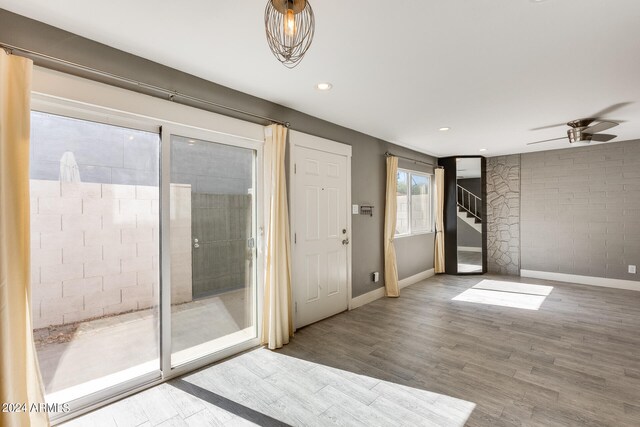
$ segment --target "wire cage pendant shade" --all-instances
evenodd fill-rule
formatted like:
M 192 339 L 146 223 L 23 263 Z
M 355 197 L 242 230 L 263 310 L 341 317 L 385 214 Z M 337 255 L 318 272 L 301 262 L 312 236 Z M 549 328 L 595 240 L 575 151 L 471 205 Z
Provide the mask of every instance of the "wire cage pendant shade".
M 307 0 L 268 0 L 265 10 L 265 26 L 267 42 L 274 56 L 284 65 L 289 68 L 297 66 L 304 56 L 311 44 L 315 29 L 314 15 L 311 6 Z

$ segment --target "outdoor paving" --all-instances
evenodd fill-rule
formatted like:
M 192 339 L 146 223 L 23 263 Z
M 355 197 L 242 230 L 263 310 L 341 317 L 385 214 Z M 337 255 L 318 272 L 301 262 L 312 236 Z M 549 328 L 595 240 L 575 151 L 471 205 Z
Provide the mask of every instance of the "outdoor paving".
M 136 366 L 159 359 L 159 346 L 158 309 L 154 308 L 82 322 L 76 324 L 36 331 L 37 353 L 46 393 L 48 394 Z M 173 351 L 179 351 L 241 330 L 249 326 L 249 311 L 246 307 L 246 290 L 243 289 L 178 305 L 172 306 L 172 335 Z

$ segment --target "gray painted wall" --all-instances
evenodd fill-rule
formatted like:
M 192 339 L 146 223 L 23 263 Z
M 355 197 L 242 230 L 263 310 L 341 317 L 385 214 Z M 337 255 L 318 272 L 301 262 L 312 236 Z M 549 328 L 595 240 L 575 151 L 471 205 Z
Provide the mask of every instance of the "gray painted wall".
M 176 138 L 171 140 L 171 183 L 190 184 L 194 193 L 205 194 L 247 194 L 249 189 L 253 187 L 252 178 L 253 154 L 252 150 L 220 144 L 214 144 L 204 141 L 192 140 L 181 138 Z
M 247 240 L 250 234 L 251 224 L 251 196 L 246 194 L 235 195 L 229 194 L 206 194 L 192 193 L 192 236 L 199 239 L 199 247 L 192 250 L 193 262 L 193 299 L 243 288 L 247 285 L 247 274 L 252 270 L 248 261 L 248 249 Z
M 516 275 L 520 275 L 520 155 L 512 155 L 488 158 L 486 164 L 487 230 L 487 266 L 488 272 L 492 273 Z
M 522 207 L 521 211 L 522 239 L 522 269 L 640 281 L 639 275 L 626 273 L 628 264 L 640 265 L 640 140 L 635 140 L 534 153 L 522 154 Z
M 457 184 L 479 197 L 481 197 L 482 193 L 481 188 L 481 178 L 467 178 L 465 179 L 458 179 Z
M 640 265 L 640 140 L 635 140 L 534 153 L 490 158 L 487 163 L 487 188 L 489 225 L 488 246 L 489 272 L 518 274 L 517 262 L 521 264 L 521 269 L 638 281 L 640 276 L 627 273 L 627 265 Z
M 58 180 L 60 172 L 60 159 L 66 151 L 73 152 L 79 170 L 81 181 L 95 183 L 158 186 L 160 138 L 158 134 L 99 123 L 73 119 L 39 112 L 32 112 L 31 126 L 30 175 L 32 179 L 49 180 Z
M 353 258 L 352 262 L 353 296 L 361 295 L 383 285 L 382 281 L 374 285 L 369 275 L 374 271 L 383 272 L 383 240 L 385 176 L 385 161 L 383 155 L 386 150 L 435 164 L 434 158 L 337 125 L 288 108 L 190 75 L 36 21 L 0 9 L 0 41 L 36 51 L 119 75 L 206 99 L 221 104 L 290 122 L 293 129 L 310 134 L 352 145 L 352 195 L 353 203 L 361 204 L 367 202 L 375 206 L 374 216 L 353 215 Z M 399 278 L 407 277 L 418 270 L 422 271 L 433 268 L 433 258 L 429 251 L 433 249 L 433 234 L 427 234 L 397 241 L 396 248 L 399 254 L 407 254 L 413 256 L 411 262 L 401 262 L 399 266 Z M 38 60 L 35 64 L 108 83 L 113 83 L 96 76 Z M 226 110 L 208 106 L 207 110 L 246 120 L 267 124 Z M 151 95 L 155 94 L 139 86 L 122 83 L 121 87 Z M 414 243 L 425 250 L 424 254 L 410 252 Z

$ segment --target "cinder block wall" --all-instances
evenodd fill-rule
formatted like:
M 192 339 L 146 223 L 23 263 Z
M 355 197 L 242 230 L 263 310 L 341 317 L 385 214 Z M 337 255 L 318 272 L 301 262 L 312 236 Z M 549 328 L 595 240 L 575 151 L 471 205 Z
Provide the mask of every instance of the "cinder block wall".
M 31 223 L 32 305 L 34 328 L 70 323 L 96 317 L 147 308 L 157 303 L 159 252 L 158 248 L 159 224 L 158 187 L 88 183 L 61 183 L 57 181 L 31 180 Z M 190 271 L 174 277 L 172 282 L 176 297 L 174 301 L 191 299 L 191 278 Z M 191 238 L 190 227 L 171 234 L 174 241 L 185 240 L 188 248 Z M 190 201 L 190 186 L 183 186 L 172 191 L 187 193 L 183 198 Z
M 639 281 L 638 274 L 627 274 L 627 264 L 640 265 L 640 140 L 635 140 L 526 154 L 522 155 L 522 199 L 521 222 L 522 243 L 521 247 L 522 269 Z
M 252 220 L 252 196 L 248 194 L 207 194 L 191 193 L 191 225 L 193 233 L 193 238 L 199 238 L 199 247 L 193 250 L 193 295 L 194 299 L 229 291 L 244 288 L 249 285 L 248 277 L 251 273 L 251 258 L 247 242 L 251 234 Z
M 428 214 L 428 206 L 430 202 L 430 195 L 426 194 L 427 195 L 412 195 L 412 212 L 411 212 L 412 228 L 415 232 L 415 228 L 423 224 L 425 220 L 429 220 L 424 216 Z M 408 214 L 408 196 L 397 196 L 397 229 L 408 230 L 409 223 Z
M 488 228 L 488 262 L 490 271 L 517 275 L 519 269 L 638 281 L 640 275 L 627 273 L 627 265 L 640 265 L 640 140 L 568 148 L 565 149 L 490 158 L 487 163 Z M 522 266 L 516 269 L 516 259 Z M 516 208 L 520 203 L 520 213 Z

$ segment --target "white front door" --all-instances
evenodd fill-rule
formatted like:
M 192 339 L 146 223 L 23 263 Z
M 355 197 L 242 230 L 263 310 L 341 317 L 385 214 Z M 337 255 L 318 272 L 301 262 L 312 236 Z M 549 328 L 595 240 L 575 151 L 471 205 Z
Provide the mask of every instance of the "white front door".
M 350 225 L 349 216 L 350 194 L 348 190 L 350 167 L 350 156 L 294 145 L 293 159 L 294 163 L 292 210 L 293 214 L 292 241 L 294 315 L 296 327 L 301 327 L 346 310 L 348 306 L 350 279 L 349 251 Z M 296 141 L 292 136 L 292 145 Z

